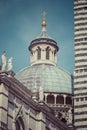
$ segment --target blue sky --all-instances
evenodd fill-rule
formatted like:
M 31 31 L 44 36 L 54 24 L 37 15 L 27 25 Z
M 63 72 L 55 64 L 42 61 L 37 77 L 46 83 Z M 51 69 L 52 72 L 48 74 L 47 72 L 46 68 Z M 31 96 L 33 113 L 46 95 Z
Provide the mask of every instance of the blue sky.
M 74 29 L 73 6 L 73 0 L 0 0 L 0 56 L 1 56 L 3 51 L 6 51 L 7 60 L 8 59 L 11 57 L 13 57 L 13 70 L 14 72 L 18 72 L 20 69 L 24 68 L 30 64 L 29 61 L 29 56 L 28 45 L 29 47 L 31 41 L 37 37 L 41 33 L 41 29 L 42 13 L 44 11 L 48 14 L 46 15 L 47 23 L 47 31 L 48 35 L 54 39 L 58 44 L 59 48 L 58 57 L 58 65 L 60 66 L 71 73 L 73 73 L 74 65 Z

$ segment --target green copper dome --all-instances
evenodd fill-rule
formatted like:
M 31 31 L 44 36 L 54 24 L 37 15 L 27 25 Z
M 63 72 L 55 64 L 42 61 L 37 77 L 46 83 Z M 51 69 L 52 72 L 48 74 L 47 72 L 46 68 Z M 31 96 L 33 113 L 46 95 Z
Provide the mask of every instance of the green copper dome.
M 32 91 L 33 91 L 33 90 L 36 86 L 37 91 L 38 90 L 40 86 L 44 86 L 43 87 L 44 92 L 54 92 L 63 93 L 67 93 L 71 94 L 72 92 L 72 84 L 71 75 L 67 72 L 65 71 L 61 68 L 57 66 L 50 65 L 44 64 L 36 64 L 38 65 L 34 65 L 26 68 L 22 70 L 18 73 L 17 73 L 15 77 L 21 82 L 28 88 Z

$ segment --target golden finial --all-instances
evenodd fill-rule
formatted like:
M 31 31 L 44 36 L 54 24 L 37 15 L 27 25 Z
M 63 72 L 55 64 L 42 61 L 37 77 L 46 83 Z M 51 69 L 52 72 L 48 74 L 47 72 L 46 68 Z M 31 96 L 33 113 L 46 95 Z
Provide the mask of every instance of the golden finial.
M 47 22 L 46 24 L 46 12 L 44 10 L 42 14 L 43 17 L 42 22 L 42 26 L 46 26 Z

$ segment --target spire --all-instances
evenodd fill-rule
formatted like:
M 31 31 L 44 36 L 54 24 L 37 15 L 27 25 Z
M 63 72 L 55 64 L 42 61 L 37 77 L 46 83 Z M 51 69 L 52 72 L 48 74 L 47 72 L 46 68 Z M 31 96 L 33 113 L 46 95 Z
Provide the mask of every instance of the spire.
M 43 17 L 42 22 L 42 28 L 45 27 L 46 27 L 46 14 L 45 10 L 42 14 Z
M 46 24 L 47 26 L 46 17 L 46 12 L 44 11 L 43 10 L 42 17 L 43 15 L 42 20 L 42 24 L 41 22 L 42 27 L 42 31 L 40 37 L 43 38 L 47 38 L 48 36 L 46 30 Z

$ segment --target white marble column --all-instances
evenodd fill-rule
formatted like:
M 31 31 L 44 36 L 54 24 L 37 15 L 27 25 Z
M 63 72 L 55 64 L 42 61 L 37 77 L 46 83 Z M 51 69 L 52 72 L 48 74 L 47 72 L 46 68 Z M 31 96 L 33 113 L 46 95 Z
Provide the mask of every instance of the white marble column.
M 54 104 L 56 105 L 56 101 L 57 95 L 55 93 L 54 98 L 55 96 L 55 100 Z
M 66 95 L 63 95 L 64 99 L 64 105 L 66 105 Z

